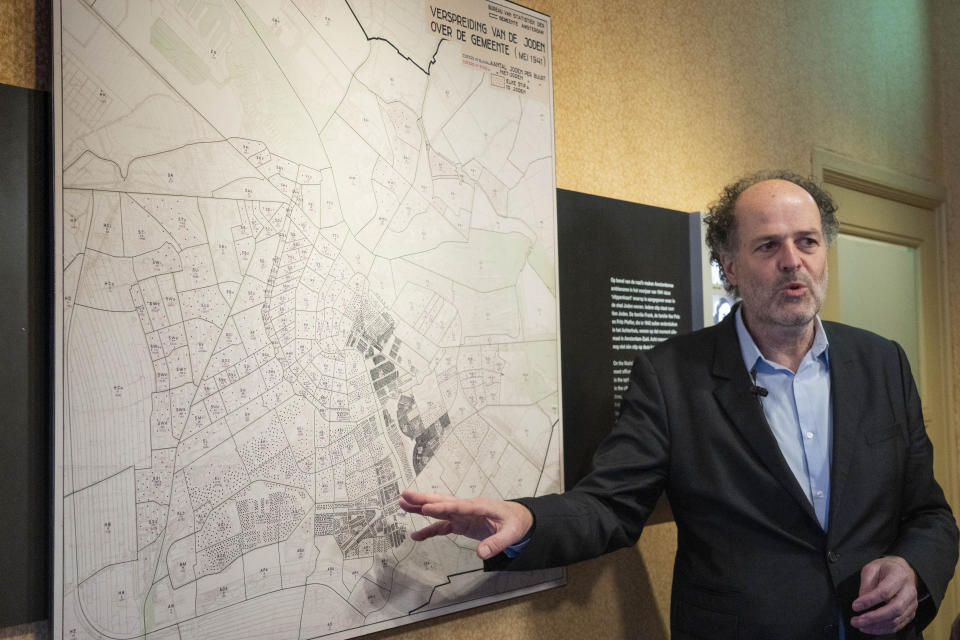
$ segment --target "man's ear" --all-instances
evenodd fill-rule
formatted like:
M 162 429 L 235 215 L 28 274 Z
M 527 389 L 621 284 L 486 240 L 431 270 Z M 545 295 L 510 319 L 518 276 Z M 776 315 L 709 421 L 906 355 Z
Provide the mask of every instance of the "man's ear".
M 725 254 L 720 256 L 720 262 L 727 280 L 730 284 L 736 286 L 737 286 L 735 261 L 731 254 Z

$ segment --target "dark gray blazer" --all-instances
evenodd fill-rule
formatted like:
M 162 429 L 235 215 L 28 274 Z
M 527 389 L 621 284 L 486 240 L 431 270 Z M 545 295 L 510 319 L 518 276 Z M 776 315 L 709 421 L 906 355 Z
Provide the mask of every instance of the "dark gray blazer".
M 521 570 L 574 563 L 634 543 L 662 491 L 667 493 L 679 531 L 671 605 L 672 638 L 805 640 L 835 636 L 840 616 L 847 622 L 847 639 L 861 637 L 848 623 L 859 586 L 859 572 L 865 564 L 885 554 L 903 556 L 916 571 L 925 594 L 914 622 L 897 637 L 916 639 L 935 614 L 958 559 L 958 533 L 953 516 L 932 471 L 932 446 L 924 430 L 920 402 L 905 354 L 897 344 L 869 332 L 824 321 L 829 344 L 834 421 L 829 532 L 822 531 L 814 511 L 786 463 L 767 424 L 743 362 L 732 314 L 720 325 L 667 341 L 636 358 L 618 421 L 595 455 L 593 471 L 568 493 L 521 500 L 535 515 L 535 532 L 523 552 L 511 561 L 502 554 L 486 563 L 487 570 Z

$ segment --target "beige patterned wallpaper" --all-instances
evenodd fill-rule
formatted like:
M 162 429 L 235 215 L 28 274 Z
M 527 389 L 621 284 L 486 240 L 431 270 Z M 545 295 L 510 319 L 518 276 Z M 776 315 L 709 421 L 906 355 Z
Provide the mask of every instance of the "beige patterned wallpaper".
M 529 0 L 523 3 L 552 17 L 558 187 L 684 210 L 701 210 L 730 178 L 761 167 L 783 167 L 809 174 L 813 146 L 944 185 L 948 190 L 948 247 L 960 247 L 960 27 L 960 4 L 946 0 L 731 0 L 719 3 L 690 0 Z M 649 527 L 636 547 L 571 568 L 567 587 L 373 636 L 383 638 L 428 640 L 453 635 L 458 638 L 666 638 L 675 529 L 671 523 Z M 48 0 L 4 0 L 0 5 L 0 27 L 6 36 L 0 45 L 0 82 L 45 89 L 50 85 Z M 952 318 L 960 318 L 960 260 L 949 260 Z M 0 639 L 45 638 L 45 622 L 0 631 Z M 953 381 L 960 399 L 960 360 L 955 357 Z M 960 353 L 960 320 L 953 320 L 952 338 Z
M 5 34 L 0 40 L 0 83 L 35 89 L 49 90 L 51 69 L 50 46 L 50 16 L 51 8 L 49 0 L 1 0 L 0 5 L 0 33 Z

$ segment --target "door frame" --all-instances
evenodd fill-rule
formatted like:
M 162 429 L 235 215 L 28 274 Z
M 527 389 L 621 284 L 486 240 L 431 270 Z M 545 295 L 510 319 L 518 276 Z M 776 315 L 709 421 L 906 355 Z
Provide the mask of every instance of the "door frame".
M 947 444 L 946 451 L 935 451 L 936 456 L 944 456 L 948 472 L 947 477 L 939 479 L 956 516 L 960 511 L 960 468 L 958 464 L 958 445 L 960 438 L 957 427 L 953 379 L 953 356 L 947 256 L 946 203 L 947 192 L 943 186 L 889 169 L 850 158 L 815 146 L 812 155 L 812 174 L 815 180 L 829 188 L 831 184 L 928 210 L 933 213 L 936 237 L 935 253 L 938 272 L 938 285 L 939 309 L 935 310 L 939 317 L 939 336 L 935 336 L 942 348 L 944 355 L 940 363 L 940 384 L 945 406 L 943 420 Z M 948 635 L 953 615 L 960 610 L 960 585 L 957 573 L 941 605 L 936 627 Z M 945 614 L 950 619 L 940 620 Z

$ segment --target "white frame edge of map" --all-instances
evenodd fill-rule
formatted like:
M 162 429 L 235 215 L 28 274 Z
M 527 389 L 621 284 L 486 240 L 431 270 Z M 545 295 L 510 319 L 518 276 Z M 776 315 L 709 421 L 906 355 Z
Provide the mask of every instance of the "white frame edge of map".
M 68 395 L 70 382 L 67 379 L 70 374 L 67 364 L 69 358 L 66 328 L 68 320 L 72 320 L 76 314 L 72 314 L 74 307 L 82 306 L 79 301 L 79 294 L 69 299 L 69 303 L 65 303 L 65 272 L 69 265 L 65 264 L 65 252 L 70 249 L 65 248 L 68 243 L 66 240 L 64 204 L 66 190 L 90 191 L 90 215 L 84 232 L 86 239 L 90 234 L 90 230 L 97 215 L 94 199 L 94 192 L 99 190 L 96 186 L 75 186 L 76 183 L 66 182 L 71 186 L 65 187 L 65 171 L 68 169 L 64 167 L 65 137 L 69 133 L 64 126 L 65 86 L 64 86 L 64 59 L 68 55 L 63 39 L 64 27 L 63 27 L 64 8 L 68 4 L 79 0 L 55 0 L 52 12 L 53 30 L 53 114 L 54 114 L 53 138 L 54 136 L 54 169 L 53 189 L 54 189 L 54 275 L 55 282 L 55 299 L 54 299 L 54 425 L 55 425 L 55 461 L 54 461 L 54 570 L 53 570 L 53 607 L 52 631 L 53 637 L 61 640 L 84 640 L 88 638 L 116 638 L 132 639 L 132 638 L 151 638 L 156 640 L 167 640 L 168 638 L 197 638 L 204 623 L 196 621 L 205 617 L 222 619 L 229 615 L 227 612 L 238 604 L 243 605 L 248 602 L 264 596 L 293 589 L 305 596 L 301 599 L 300 624 L 301 628 L 297 630 L 297 637 L 344 639 L 418 622 L 480 606 L 544 590 L 565 584 L 566 581 L 565 569 L 546 570 L 542 572 L 517 573 L 517 574 L 503 573 L 503 574 L 479 574 L 483 569 L 475 568 L 460 573 L 459 571 L 447 572 L 447 583 L 438 583 L 433 585 L 432 592 L 456 582 L 459 576 L 466 580 L 472 575 L 473 578 L 483 575 L 488 577 L 486 584 L 496 582 L 509 583 L 517 586 L 509 587 L 501 592 L 488 593 L 489 589 L 485 589 L 473 597 L 470 596 L 471 591 L 457 594 L 460 599 L 445 601 L 440 597 L 440 602 L 435 602 L 432 595 L 418 607 L 404 615 L 388 617 L 349 628 L 349 626 L 338 628 L 326 633 L 319 634 L 303 630 L 303 617 L 305 616 L 306 596 L 312 586 L 323 586 L 323 582 L 311 581 L 319 569 L 316 565 L 312 573 L 305 573 L 303 579 L 288 585 L 284 581 L 282 568 L 280 569 L 280 576 L 277 579 L 280 580 L 279 590 L 246 596 L 247 583 L 251 580 L 243 567 L 243 560 L 251 552 L 264 547 L 252 547 L 240 551 L 238 556 L 228 562 L 218 573 L 229 571 L 231 566 L 237 564 L 236 560 L 241 560 L 240 577 L 244 588 L 244 598 L 233 604 L 215 606 L 201 612 L 200 607 L 197 603 L 201 596 L 197 585 L 202 579 L 215 574 L 202 574 L 197 570 L 193 579 L 193 618 L 188 617 L 182 620 L 178 616 L 169 626 L 149 626 L 145 618 L 149 617 L 146 611 L 147 603 L 151 598 L 154 598 L 156 585 L 165 578 L 169 581 L 170 567 L 158 568 L 158 564 L 151 564 L 149 572 L 144 572 L 141 581 L 144 577 L 149 578 L 149 583 L 143 582 L 142 599 L 138 602 L 141 627 L 138 633 L 117 631 L 109 628 L 109 633 L 96 627 L 94 622 L 90 622 L 88 614 L 78 609 L 82 608 L 81 584 L 103 570 L 112 567 L 111 564 L 103 564 L 93 573 L 84 577 L 76 574 L 80 573 L 81 560 L 78 558 L 83 552 L 82 543 L 78 543 L 76 537 L 83 537 L 83 532 L 65 536 L 64 523 L 68 520 L 65 514 L 66 502 L 70 498 L 70 504 L 75 505 L 78 499 L 76 496 L 92 486 L 120 474 L 130 472 L 135 476 L 144 469 L 149 470 L 151 467 L 141 467 L 142 458 L 130 459 L 129 466 L 112 474 L 106 474 L 91 484 L 79 483 L 79 481 L 71 480 L 67 483 L 66 473 L 73 473 L 73 470 L 86 461 L 74 451 L 71 451 L 71 440 L 68 437 L 71 407 Z M 549 16 L 505 0 L 446 0 L 441 2 L 428 3 L 427 0 L 423 0 L 423 9 L 428 15 L 430 6 L 441 5 L 450 8 L 454 17 L 448 17 L 445 20 L 435 20 L 443 29 L 449 29 L 450 37 L 442 37 L 436 46 L 431 63 L 435 62 L 441 45 L 454 47 L 458 38 L 461 43 L 459 60 L 461 70 L 467 65 L 483 69 L 482 77 L 501 91 L 513 92 L 518 101 L 521 96 L 527 95 L 527 92 L 538 92 L 539 99 L 544 100 L 546 103 L 549 126 L 547 135 L 549 136 L 549 169 L 550 193 L 549 202 L 538 205 L 542 207 L 542 212 L 549 212 L 553 220 L 547 222 L 552 224 L 553 313 L 556 370 L 556 389 L 549 397 L 556 397 L 556 419 L 550 430 L 550 436 L 544 449 L 544 463 L 546 465 L 547 457 L 554 462 L 556 473 L 559 474 L 555 482 L 549 484 L 552 490 L 562 491 L 563 487 L 562 413 L 561 380 L 560 327 L 559 327 L 559 266 L 557 261 L 556 163 L 555 163 L 554 129 L 556 128 L 553 115 L 553 83 L 552 83 L 551 30 Z M 543 42 L 537 42 L 535 36 L 528 47 L 532 56 L 532 61 L 519 51 L 523 45 L 523 34 L 518 40 L 514 32 L 504 31 L 503 37 L 497 36 L 495 28 L 488 32 L 482 22 L 487 16 L 493 21 L 496 12 L 495 7 L 501 7 L 504 11 L 502 15 L 517 18 L 521 14 L 539 21 L 546 26 L 543 32 Z M 144 545 L 140 544 L 140 533 L 136 529 L 141 523 L 138 507 L 141 502 L 139 495 L 139 482 L 136 483 L 137 497 L 135 501 L 133 534 L 136 544 L 134 549 L 135 559 L 118 559 L 115 564 L 139 564 L 145 566 L 140 554 L 153 545 L 158 545 L 156 558 L 150 562 L 153 563 L 155 559 L 159 564 L 164 564 L 166 556 L 161 557 L 161 549 L 168 554 L 173 543 L 166 542 L 167 528 L 172 520 L 164 520 L 168 524 L 162 528 L 161 533 L 157 534 L 158 537 Z M 103 29 L 109 25 L 111 39 L 117 39 L 121 43 L 121 48 L 132 49 L 137 54 L 130 58 L 135 59 L 131 66 L 147 66 L 157 77 L 144 78 L 144 81 L 158 82 L 167 87 L 171 94 L 180 95 L 172 82 L 148 63 L 142 52 L 125 39 L 119 38 L 119 30 L 113 28 L 115 24 L 122 24 L 126 18 L 117 18 L 115 15 L 110 18 L 118 20 L 109 22 L 105 19 L 94 27 L 87 25 L 82 28 L 90 29 L 88 33 L 93 33 L 93 29 Z M 245 626 L 245 622 L 253 622 L 252 607 L 244 606 L 242 615 L 238 617 L 242 619 L 233 623 L 234 627 L 226 627 L 221 630 L 225 634 L 243 629 L 246 633 L 244 637 L 268 637 L 275 630 L 271 628 L 268 621 L 261 621 L 251 626 L 261 630 L 260 635 L 252 635 L 258 632 Z M 177 435 L 173 435 L 173 428 L 171 427 L 171 435 L 177 442 L 174 448 L 176 452 L 173 459 L 175 465 L 169 480 L 172 494 L 175 474 L 182 473 L 193 461 L 184 464 L 178 458 L 184 440 L 188 437 L 182 424 L 179 438 Z M 70 607 L 66 605 L 68 594 L 64 591 L 71 585 L 75 593 L 69 596 L 76 599 L 77 615 L 83 617 L 76 629 L 65 629 L 65 616 Z M 274 154 L 278 159 L 278 172 L 282 174 L 279 167 L 279 161 L 294 165 L 301 170 L 311 166 L 309 161 L 286 160 L 286 158 L 299 158 L 296 156 L 275 151 L 273 145 L 276 140 L 265 138 L 268 154 Z M 438 150 L 432 148 L 426 132 L 424 132 L 423 118 L 423 103 L 416 114 L 426 150 L 444 153 L 453 151 L 452 142 L 444 141 L 444 146 Z M 186 191 L 177 194 L 173 189 L 162 197 L 173 197 L 196 200 L 198 202 L 215 198 L 211 195 Z M 138 189 L 137 184 L 132 182 L 125 189 L 104 187 L 104 191 L 116 193 L 118 199 L 130 194 L 142 196 L 145 192 Z M 410 53 L 409 57 L 385 38 L 366 34 L 366 31 L 363 32 L 372 51 L 373 47 L 371 44 L 375 40 L 386 42 L 411 63 L 417 52 Z M 317 495 L 315 484 L 309 508 L 299 522 L 304 522 L 306 518 L 314 519 L 317 512 L 317 506 L 321 503 Z M 294 0 L 278 8 L 278 21 L 272 26 L 279 29 L 280 19 L 285 19 L 288 14 L 281 14 L 280 8 L 287 10 L 297 9 L 309 25 L 310 22 Z M 477 342 L 461 342 L 452 347 L 454 350 L 475 349 L 478 354 L 485 343 L 479 340 Z M 91 150 L 89 144 L 81 155 L 89 153 L 97 159 L 92 162 L 102 161 L 105 164 L 111 163 L 118 167 L 122 166 L 109 155 L 98 156 Z M 266 184 L 266 189 L 271 188 L 270 185 L 278 191 L 285 179 L 266 179 L 266 174 L 262 172 L 264 178 L 248 178 L 251 181 L 257 179 Z M 471 171 L 469 162 L 457 166 L 457 171 L 460 172 L 460 182 L 462 183 L 466 177 L 476 181 L 477 176 L 469 173 Z M 134 161 L 140 159 L 140 156 L 133 156 L 126 165 L 127 175 L 118 170 L 119 182 L 126 186 Z M 299 172 L 294 183 L 294 191 L 286 205 L 287 217 L 290 217 L 291 206 L 295 209 L 298 203 L 294 200 L 301 176 Z M 251 486 L 258 483 L 270 484 L 272 481 L 250 476 L 247 485 L 237 493 L 247 490 Z M 196 524 L 191 535 L 195 548 L 199 547 L 197 540 L 203 529 L 203 524 Z M 184 104 L 196 110 L 196 120 L 206 119 L 205 112 L 184 98 Z M 241 133 L 231 130 L 231 135 L 220 138 L 219 142 L 230 142 L 232 144 L 240 137 Z M 191 409 L 196 405 L 204 405 L 210 396 L 195 396 L 189 407 Z M 266 545 L 278 547 L 278 568 L 281 567 L 280 546 L 284 541 L 282 537 L 278 541 Z M 83 278 L 79 272 L 75 276 L 75 291 L 80 291 Z M 260 36 L 264 49 L 258 53 L 262 55 L 265 52 L 274 55 L 270 45 L 263 41 L 262 35 Z M 97 123 L 103 126 L 91 132 L 85 133 L 101 135 L 101 130 L 113 125 L 114 123 Z M 214 272 L 214 286 L 219 287 L 227 285 L 227 281 L 219 279 Z M 91 251 L 87 240 L 79 248 L 79 254 Z M 202 637 L 228 637 L 228 635 L 217 636 L 209 627 Z M 135 310 L 142 320 L 147 313 L 143 308 L 143 303 Z M 350 84 L 356 80 L 356 74 L 362 65 L 352 68 Z M 172 495 L 169 495 L 166 506 L 171 513 L 174 507 Z M 130 263 L 137 254 L 130 254 L 125 249 L 121 257 L 122 259 L 130 258 Z M 236 10 L 243 14 L 245 3 L 242 0 L 238 0 Z M 133 281 L 132 290 L 135 286 L 139 292 L 139 283 L 145 280 L 137 276 Z M 212 245 L 215 239 L 204 231 L 204 241 Z M 255 204 L 274 202 L 258 195 Z M 255 34 L 259 34 L 255 25 L 255 19 L 250 21 L 250 31 Z M 321 469 L 318 464 L 315 470 L 307 472 L 307 475 L 318 476 Z M 484 477 L 486 485 L 493 487 L 493 476 Z M 149 443 L 151 425 L 138 427 L 147 430 L 146 438 Z M 194 551 L 194 560 L 198 564 L 201 562 L 199 550 Z M 398 559 L 390 571 L 401 568 L 402 559 Z M 385 104 L 385 101 L 378 92 L 373 94 L 378 102 Z M 78 516 L 74 515 L 69 519 L 73 526 L 77 527 Z M 233 321 L 233 306 L 229 304 L 230 314 L 227 316 L 227 321 Z M 281 404 L 267 410 L 267 416 L 278 410 Z M 362 242 L 353 237 L 359 234 L 350 229 L 352 242 Z M 232 440 L 239 430 L 235 434 L 232 427 L 226 440 Z M 460 547 L 461 554 L 472 553 L 472 549 Z M 176 295 L 185 294 L 190 290 L 177 288 Z M 331 52 L 338 53 L 332 44 L 324 42 Z M 72 544 L 75 546 L 68 552 L 66 544 L 73 537 Z M 184 625 L 192 625 L 192 634 L 182 629 Z M 283 369 L 283 380 L 288 380 L 289 369 Z M 74 578 L 64 579 L 67 571 L 74 572 Z M 359 26 L 361 30 L 363 26 L 361 19 L 354 14 L 358 24 L 353 27 Z M 545 397 L 532 403 L 534 406 L 545 403 Z M 101 585 L 100 590 L 106 595 L 110 587 Z M 341 571 L 347 571 L 344 559 L 341 557 Z M 335 503 L 343 505 L 342 498 L 336 501 L 328 501 L 327 503 L 333 505 Z M 170 37 L 171 31 L 162 31 L 161 37 Z M 364 621 L 374 614 L 359 614 Z M 318 554 L 314 559 L 315 565 L 323 560 Z M 265 317 L 269 311 L 269 302 L 262 312 Z M 530 226 L 534 225 L 532 220 L 524 220 L 523 223 Z M 210 54 L 215 59 L 218 53 L 211 48 Z M 398 470 L 397 479 L 402 482 L 404 477 Z M 353 506 L 358 509 L 365 508 L 362 502 Z M 537 68 L 544 68 L 543 75 L 537 75 Z M 214 353 L 222 353 L 224 350 L 216 351 L 219 341 L 215 343 Z M 106 607 L 102 600 L 96 600 L 95 604 Z M 539 490 L 542 480 L 537 480 L 535 487 Z M 70 568 L 65 566 L 68 559 L 73 560 Z M 194 246 L 184 246 L 183 254 Z M 345 4 L 353 14 L 354 9 L 349 3 Z M 396 26 L 399 28 L 409 28 L 409 24 Z M 339 198 L 345 197 L 339 192 L 337 206 L 340 206 Z M 212 508 L 205 518 L 215 511 L 217 507 Z M 279 259 L 276 255 L 273 260 L 276 266 Z M 453 429 L 446 436 L 453 438 Z M 231 501 L 237 494 L 228 494 Z M 400 10 L 395 10 L 392 16 L 396 17 Z M 123 525 L 120 523 L 115 527 L 119 531 Z M 313 534 L 315 525 L 310 526 L 311 535 Z M 517 24 L 502 19 L 505 24 Z M 265 31 L 270 25 L 260 25 Z M 517 130 L 521 129 L 518 115 Z M 149 447 L 151 453 L 156 450 L 152 445 Z M 382 29 L 386 28 L 383 24 L 375 25 Z M 119 69 L 121 61 L 113 65 Z M 276 62 L 278 69 L 281 69 L 281 62 Z M 341 221 L 339 224 L 349 226 L 347 222 Z M 515 66 L 510 66 L 510 55 Z M 241 447 L 234 442 L 237 452 Z M 272 611 L 263 615 L 270 618 Z M 109 140 L 106 143 L 102 138 L 99 143 L 109 144 Z M 283 148 L 283 143 L 277 142 L 277 146 Z M 128 310 L 124 311 L 132 317 L 134 315 Z M 190 518 L 193 519 L 196 515 L 191 511 Z M 440 475 L 437 471 L 432 471 L 438 478 Z M 170 590 L 173 591 L 179 587 L 171 586 Z M 534 70 L 534 75 L 531 78 L 530 69 Z M 240 132 L 246 132 L 247 129 L 241 127 Z M 288 236 L 283 231 L 284 242 Z M 208 416 L 208 420 L 215 422 L 214 418 Z M 172 518 L 170 512 L 163 516 Z M 295 529 L 301 529 L 301 524 L 297 524 Z M 112 615 L 120 617 L 122 613 L 115 613 Z M 106 48 L 98 53 L 103 56 Z M 110 63 L 108 58 L 104 58 L 103 62 Z M 508 60 L 507 67 L 501 60 Z M 203 427 L 203 429 L 211 426 L 210 422 Z M 226 45 L 221 53 L 227 53 Z M 517 446 L 511 440 L 509 446 Z M 345 605 L 350 604 L 348 600 L 343 600 Z M 129 17 L 130 20 L 136 20 L 136 16 Z M 103 506 L 105 512 L 111 507 Z M 248 139 L 256 141 L 257 139 L 252 136 Z M 259 239 L 254 245 L 259 248 Z M 405 482 L 400 487 L 410 486 Z M 515 218 L 509 218 L 509 222 L 514 222 Z M 414 482 L 421 476 L 415 475 Z M 467 55 L 464 51 L 470 51 L 471 55 Z M 122 157 L 122 149 L 117 156 Z M 241 202 L 241 198 L 237 196 L 237 202 Z M 438 217 L 440 224 L 444 218 Z M 452 226 L 454 224 L 450 220 L 446 220 Z M 514 26 L 517 31 L 523 28 Z M 308 106 L 302 105 L 305 112 Z M 177 253 L 178 264 L 181 258 Z M 474 48 L 463 49 L 469 45 Z M 493 76 L 496 76 L 497 82 L 493 81 Z M 464 107 L 460 105 L 455 112 Z M 199 146 L 200 142 L 190 144 Z M 541 475 L 546 467 L 540 469 Z M 315 538 L 311 538 L 311 542 L 315 543 Z M 443 445 L 436 445 L 437 450 Z M 107 95 L 108 100 L 114 96 Z M 478 24 L 483 28 L 481 33 Z M 280 36 L 277 36 L 277 42 L 280 41 Z M 302 201 L 299 204 L 306 208 Z M 331 466 L 331 477 L 334 477 Z M 110 532 L 110 527 L 107 527 L 107 533 Z M 159 37 L 155 31 L 153 36 Z M 202 136 L 198 134 L 198 142 Z M 117 216 L 120 217 L 119 206 Z M 109 556 L 109 552 L 101 552 Z M 374 78 L 364 78 L 371 81 Z M 346 214 L 341 214 L 345 220 Z M 376 253 L 374 259 L 379 259 Z M 523 344 L 522 341 L 513 344 Z M 86 562 L 89 565 L 91 561 L 89 559 Z M 425 83 L 432 82 L 425 79 Z M 131 113 L 124 113 L 124 117 Z M 464 145 L 456 149 L 459 151 Z M 545 325 L 549 327 L 549 320 Z M 320 134 L 320 129 L 317 129 L 317 133 Z M 272 40 L 271 44 L 277 46 Z M 372 56 L 368 51 L 367 56 Z M 75 91 L 75 86 L 70 89 Z M 75 123 L 76 117 L 72 116 Z M 248 161 L 252 156 L 247 156 Z M 101 89 L 101 97 L 104 89 Z M 339 108 L 336 110 L 339 116 Z M 209 141 L 202 144 L 210 144 Z M 155 385 L 151 389 L 157 389 Z M 80 446 L 75 443 L 72 446 Z M 316 451 L 313 458 L 316 459 Z M 188 485 L 184 482 L 184 488 Z M 473 558 L 473 562 L 476 562 L 476 558 Z M 207 78 L 204 83 L 211 79 Z M 123 597 L 122 593 L 120 595 L 121 600 Z M 526 173 L 524 168 L 522 174 Z M 327 167 L 330 167 L 329 160 Z M 451 282 L 458 283 L 451 279 Z M 406 335 L 413 335 L 409 332 Z M 109 137 L 110 132 L 105 137 Z M 149 402 L 150 398 L 145 399 Z M 276 4 L 279 7 L 279 1 Z M 302 191 L 299 194 L 302 197 Z

